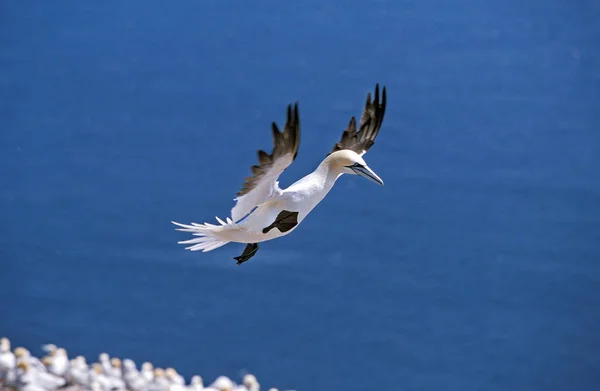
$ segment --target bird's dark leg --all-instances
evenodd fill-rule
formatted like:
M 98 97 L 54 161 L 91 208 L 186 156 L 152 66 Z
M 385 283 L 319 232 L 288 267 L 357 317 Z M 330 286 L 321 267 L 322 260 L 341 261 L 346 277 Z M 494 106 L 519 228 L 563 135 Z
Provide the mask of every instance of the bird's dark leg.
M 233 258 L 237 261 L 237 265 L 241 265 L 243 263 L 247 261 L 254 256 L 257 251 L 259 247 L 257 243 L 249 243 L 246 247 L 241 255 Z

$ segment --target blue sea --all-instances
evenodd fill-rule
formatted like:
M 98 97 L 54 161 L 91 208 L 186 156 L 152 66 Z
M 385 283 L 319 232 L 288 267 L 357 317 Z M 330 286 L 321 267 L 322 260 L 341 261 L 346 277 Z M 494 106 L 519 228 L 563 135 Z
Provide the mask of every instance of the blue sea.
M 37 1 L 3 0 L 0 7 L 0 334 L 41 356 L 40 344 L 55 343 L 92 361 L 101 353 L 177 369 L 187 378 L 198 373 L 208 383 L 221 374 L 239 381 L 244 372 L 255 373 L 264 389 L 275 386 L 282 390 L 599 390 L 600 379 L 600 2 L 559 0 L 505 1 L 440 0 L 320 1 Z M 345 176 L 292 235 L 262 244 L 255 257 L 238 267 L 233 259 L 245 246 L 235 243 L 208 253 L 186 251 L 176 242 L 190 237 L 175 230 L 171 222 L 215 222 L 214 216 L 228 217 L 236 193 L 256 160 L 256 150 L 271 148 L 270 122 L 284 123 L 286 105 L 298 100 L 303 128 L 297 161 L 279 178 L 283 188 L 314 169 L 340 137 L 351 116 L 361 115 L 365 97 L 378 82 L 387 87 L 388 105 L 380 135 L 365 160 L 385 181 L 384 188 L 356 176 Z

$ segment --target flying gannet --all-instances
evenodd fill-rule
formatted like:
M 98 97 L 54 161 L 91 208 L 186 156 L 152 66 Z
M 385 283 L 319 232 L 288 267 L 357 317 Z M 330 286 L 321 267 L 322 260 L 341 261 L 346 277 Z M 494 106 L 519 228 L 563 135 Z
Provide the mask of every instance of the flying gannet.
M 282 133 L 276 124 L 272 122 L 273 150 L 271 155 L 262 150 L 258 151 L 259 164 L 251 167 L 253 175 L 246 178 L 242 189 L 236 194 L 235 205 L 231 211 L 231 218 L 227 217 L 225 221 L 216 216 L 219 225 L 207 223 L 201 224 L 193 223 L 189 225 L 173 222 L 179 231 L 190 232 L 197 237 L 177 243 L 191 245 L 185 248 L 192 251 L 201 250 L 205 252 L 213 250 L 232 242 L 247 244 L 242 254 L 234 258 L 238 265 L 253 257 L 258 249 L 258 243 L 274 239 L 291 233 L 329 192 L 338 178 L 343 174 L 359 175 L 381 185 L 383 181 L 370 169 L 362 157 L 372 146 L 383 121 L 386 105 L 386 90 L 384 86 L 381 95 L 377 83 L 373 100 L 369 92 L 357 130 L 356 118 L 352 117 L 340 140 L 315 170 L 285 189 L 281 189 L 278 184 L 278 178 L 295 159 L 298 152 L 300 137 L 300 122 L 298 112 L 298 103 L 287 106 L 287 120 Z

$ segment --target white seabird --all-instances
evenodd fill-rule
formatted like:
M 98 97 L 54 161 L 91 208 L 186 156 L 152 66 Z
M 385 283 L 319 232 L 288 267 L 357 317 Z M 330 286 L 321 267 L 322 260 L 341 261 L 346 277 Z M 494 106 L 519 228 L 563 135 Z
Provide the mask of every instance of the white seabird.
M 51 352 L 49 365 L 47 367 L 49 372 L 57 376 L 64 376 L 68 369 L 70 364 L 68 358 L 65 348 L 58 348 Z
M 257 380 L 256 377 L 252 374 L 245 374 L 243 378 L 243 382 L 244 386 L 249 390 L 247 391 L 260 391 L 260 385 Z
M 14 370 L 16 366 L 16 358 L 14 354 L 11 350 L 10 340 L 4 337 L 0 339 L 0 381 L 3 380 L 8 372 Z
M 314 171 L 285 189 L 281 189 L 278 184 L 278 178 L 294 160 L 298 151 L 300 139 L 300 122 L 298 112 L 298 104 L 287 106 L 287 119 L 283 132 L 280 132 L 276 124 L 272 123 L 273 141 L 273 150 L 270 155 L 260 149 L 258 153 L 259 165 L 252 166 L 253 175 L 245 180 L 244 186 L 236 195 L 236 203 L 226 221 L 216 217 L 220 225 L 192 223 L 188 225 L 175 222 L 179 231 L 190 232 L 198 238 L 177 242 L 191 246 L 185 248 L 192 251 L 201 250 L 205 252 L 213 250 L 231 242 L 246 243 L 246 247 L 241 255 L 234 258 L 238 265 L 250 259 L 258 249 L 258 243 L 274 239 L 291 233 L 329 192 L 339 177 L 343 174 L 359 175 L 381 185 L 383 181 L 368 166 L 362 157 L 374 143 L 384 117 L 386 105 L 386 90 L 384 86 L 380 100 L 379 85 L 375 87 L 374 100 L 368 93 L 365 107 L 357 129 L 356 118 L 352 117 L 340 140 Z
M 87 364 L 86 359 L 82 356 L 78 356 L 71 360 L 69 366 L 67 377 L 69 381 L 82 386 L 88 386 L 90 382 L 90 370 Z
M 154 368 L 152 363 L 148 362 L 144 362 L 142 365 L 140 373 L 142 376 L 146 381 L 147 382 L 151 382 L 154 378 Z
M 144 390 L 147 383 L 148 382 L 137 369 L 135 363 L 130 359 L 124 359 L 123 362 L 123 379 L 125 383 L 127 389 L 135 391 L 140 391 Z
M 18 347 L 14 349 L 14 354 L 16 358 L 17 364 L 21 362 L 27 362 L 29 366 L 33 367 L 39 371 L 46 371 L 45 365 L 36 357 L 31 355 L 30 351 L 23 347 Z
M 200 391 L 204 389 L 202 377 L 198 375 L 194 375 L 191 379 L 189 386 L 187 388 L 188 391 Z

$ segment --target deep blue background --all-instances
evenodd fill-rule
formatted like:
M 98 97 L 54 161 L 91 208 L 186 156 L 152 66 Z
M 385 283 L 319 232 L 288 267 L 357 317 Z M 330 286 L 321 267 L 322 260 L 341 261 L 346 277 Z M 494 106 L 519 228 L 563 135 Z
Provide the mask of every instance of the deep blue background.
M 39 344 L 53 342 L 94 360 L 100 352 L 177 368 L 187 376 L 198 373 L 208 381 L 223 373 L 238 380 L 244 371 L 255 373 L 263 385 L 304 390 L 598 390 L 600 386 L 600 2 L 563 0 L 503 1 L 235 1 L 66 1 L 58 2 L 7 0 L 0 2 L 0 296 L 0 333 L 40 354 Z M 378 81 L 388 87 L 388 108 L 380 137 L 365 158 L 387 184 L 383 188 L 357 177 L 344 177 L 294 234 L 262 245 L 256 257 L 239 268 L 232 259 L 244 246 L 234 244 L 209 253 L 189 253 L 175 243 L 189 236 L 174 231 L 170 221 L 214 221 L 215 214 L 225 218 L 259 148 L 270 148 L 270 121 L 283 124 L 286 104 L 299 100 L 303 130 L 299 157 L 280 180 L 283 187 L 315 168 L 336 141 L 352 115 L 360 115 L 366 94 Z

